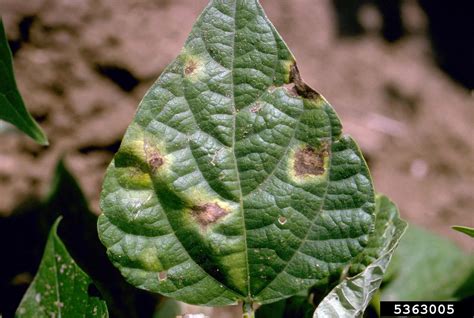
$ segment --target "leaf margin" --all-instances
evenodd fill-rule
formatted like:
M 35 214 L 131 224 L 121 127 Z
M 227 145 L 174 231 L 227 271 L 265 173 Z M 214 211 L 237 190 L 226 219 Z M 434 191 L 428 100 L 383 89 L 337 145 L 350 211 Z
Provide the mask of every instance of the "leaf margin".
M 393 202 L 384 195 L 377 195 L 377 200 L 378 204 L 388 204 L 390 210 L 396 209 L 390 221 L 394 223 L 383 232 L 392 232 L 392 236 L 390 240 L 384 240 L 380 250 L 381 254 L 361 272 L 354 277 L 346 278 L 327 295 L 325 297 L 315 310 L 313 318 L 324 317 L 334 315 L 343 318 L 362 317 L 363 314 L 371 299 L 378 290 L 385 274 L 394 252 L 398 245 L 408 226 L 407 222 L 401 219 L 397 208 Z M 380 210 L 375 213 L 379 218 L 386 213 Z M 377 228 L 373 233 L 377 235 Z M 373 239 L 377 240 L 377 236 Z

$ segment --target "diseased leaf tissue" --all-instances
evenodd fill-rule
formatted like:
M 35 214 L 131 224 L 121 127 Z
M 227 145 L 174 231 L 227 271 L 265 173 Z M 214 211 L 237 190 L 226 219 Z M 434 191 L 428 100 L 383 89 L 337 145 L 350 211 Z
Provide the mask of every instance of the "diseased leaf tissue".
M 107 171 L 101 201 L 103 213 L 99 220 L 99 233 L 111 259 L 129 282 L 138 287 L 194 304 L 227 305 L 240 301 L 266 303 L 291 296 L 314 285 L 327 286 L 337 281 L 343 271 L 363 252 L 374 225 L 374 192 L 367 166 L 357 145 L 351 138 L 341 134 L 341 123 L 329 103 L 302 80 L 292 54 L 255 0 L 215 0 L 210 3 L 196 22 L 181 53 L 166 69 L 145 96 L 119 150 Z

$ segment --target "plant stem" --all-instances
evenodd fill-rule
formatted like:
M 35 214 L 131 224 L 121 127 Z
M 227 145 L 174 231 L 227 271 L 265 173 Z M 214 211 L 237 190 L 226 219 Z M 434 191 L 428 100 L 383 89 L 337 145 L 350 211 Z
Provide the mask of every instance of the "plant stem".
M 242 307 L 243 305 L 243 318 L 254 318 L 255 316 L 253 307 L 253 303 L 251 302 L 244 301 Z

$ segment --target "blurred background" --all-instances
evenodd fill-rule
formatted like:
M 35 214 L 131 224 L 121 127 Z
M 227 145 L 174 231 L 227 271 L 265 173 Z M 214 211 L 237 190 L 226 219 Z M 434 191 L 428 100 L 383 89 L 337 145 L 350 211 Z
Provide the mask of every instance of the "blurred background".
M 269 17 L 293 51 L 304 80 L 328 99 L 340 116 L 346 131 L 359 142 L 371 169 L 377 191 L 385 193 L 398 204 L 403 218 L 449 238 L 466 251 L 474 252 L 472 239 L 449 228 L 455 224 L 474 226 L 474 65 L 473 22 L 467 1 L 448 2 L 424 0 L 387 1 L 327 0 L 260 0 Z M 66 165 L 77 178 L 94 213 L 99 214 L 98 201 L 104 171 L 116 150 L 141 98 L 163 69 L 177 56 L 195 20 L 208 0 L 0 0 L 0 10 L 13 54 L 18 85 L 28 108 L 47 133 L 51 146 L 39 146 L 6 124 L 0 125 L 0 215 L 5 217 L 33 206 L 49 191 L 57 163 L 63 156 Z

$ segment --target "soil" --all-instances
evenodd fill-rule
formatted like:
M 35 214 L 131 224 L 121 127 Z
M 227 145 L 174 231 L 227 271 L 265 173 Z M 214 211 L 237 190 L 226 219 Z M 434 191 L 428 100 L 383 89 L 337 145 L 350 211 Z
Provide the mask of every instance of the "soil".
M 454 82 L 436 66 L 427 36 L 426 17 L 414 1 L 405 1 L 403 11 L 408 35 L 394 43 L 385 42 L 379 35 L 380 18 L 374 8 L 366 7 L 361 14 L 362 23 L 368 31 L 365 35 L 354 38 L 340 38 L 337 33 L 334 13 L 330 0 L 262 1 L 268 15 L 294 52 L 302 78 L 330 101 L 339 114 L 345 126 L 345 133 L 351 134 L 359 143 L 369 163 L 377 189 L 391 197 L 399 206 L 403 217 L 415 224 L 421 225 L 456 241 L 463 248 L 473 250 L 472 241 L 465 236 L 452 231 L 449 226 L 455 224 L 474 226 L 474 164 L 474 107 L 472 94 Z M 94 210 L 99 213 L 98 202 L 100 187 L 105 169 L 117 148 L 141 98 L 167 64 L 177 56 L 195 20 L 208 0 L 130 0 L 126 1 L 106 0 L 71 1 L 67 0 L 0 0 L 0 11 L 15 52 L 14 59 L 18 84 L 28 107 L 49 136 L 51 146 L 42 148 L 4 124 L 0 136 L 0 210 L 5 216 L 29 200 L 42 197 L 48 190 L 54 168 L 60 158 L 65 157 L 68 166 L 78 178 Z

